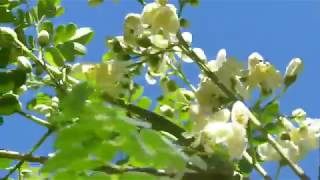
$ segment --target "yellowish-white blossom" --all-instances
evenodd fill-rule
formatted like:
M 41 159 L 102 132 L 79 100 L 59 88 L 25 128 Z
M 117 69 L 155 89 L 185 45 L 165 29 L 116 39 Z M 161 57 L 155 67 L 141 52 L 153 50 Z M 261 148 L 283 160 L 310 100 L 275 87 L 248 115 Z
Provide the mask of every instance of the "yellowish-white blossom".
M 249 120 L 249 111 L 247 107 L 240 101 L 238 101 L 233 104 L 233 105 L 231 113 L 231 117 L 232 121 L 240 124 L 246 127 L 247 124 Z
M 155 2 L 153 2 L 145 5 L 142 14 L 142 20 L 144 24 L 148 24 L 153 32 L 158 33 L 162 31 L 166 34 L 176 34 L 180 28 L 180 24 L 179 19 L 177 15 L 175 6 L 171 4 L 166 4 Z
M 124 39 L 127 43 L 132 45 L 136 45 L 136 42 L 138 37 L 143 31 L 143 26 L 140 14 L 130 13 L 125 17 L 124 30 Z
M 301 121 L 305 120 L 307 115 L 305 111 L 303 109 L 299 108 L 297 110 L 296 108 L 293 112 L 292 110 L 292 117 L 294 120 Z

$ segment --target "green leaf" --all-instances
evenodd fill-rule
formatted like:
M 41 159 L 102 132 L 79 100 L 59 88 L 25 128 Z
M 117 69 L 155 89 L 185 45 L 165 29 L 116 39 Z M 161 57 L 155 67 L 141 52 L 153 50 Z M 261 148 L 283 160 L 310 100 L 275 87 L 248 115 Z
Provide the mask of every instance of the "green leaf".
M 0 6 L 0 23 L 7 23 L 12 22 L 16 19 L 15 18 L 12 12 L 6 7 Z
M 13 79 L 11 74 L 7 72 L 0 72 L 0 94 L 6 93 L 14 89 L 15 85 L 15 83 L 14 79 Z
M 27 109 L 30 110 L 35 110 L 37 106 L 42 105 L 50 106 L 52 105 L 52 101 L 51 96 L 47 95 L 49 94 L 42 93 L 38 93 L 35 98 L 31 100 L 31 101 L 27 103 Z
M 21 110 L 21 105 L 18 99 L 18 96 L 17 96 L 13 94 L 5 94 L 1 96 L 0 97 L 0 115 L 10 115 L 16 112 Z
M 0 171 L 2 168 L 2 170 L 7 168 L 10 167 L 10 166 L 13 162 L 13 160 L 4 158 L 0 158 Z
M 169 140 L 161 136 L 160 133 L 153 130 L 147 129 L 142 129 L 140 133 L 141 138 L 143 139 L 144 145 L 147 149 L 151 155 L 151 159 L 153 160 L 153 165 L 157 168 L 169 168 L 173 170 L 180 171 L 182 171 L 185 167 L 186 163 L 183 156 L 184 156 Z
M 52 22 L 50 21 L 44 21 L 41 25 L 40 29 L 39 30 L 39 31 L 44 30 L 45 30 L 50 34 L 54 34 L 54 26 Z
M 75 42 L 65 42 L 67 43 L 59 44 L 57 47 L 62 54 L 65 58 L 67 60 L 72 62 L 73 60 L 74 62 L 75 57 L 78 55 L 82 56 L 86 54 L 86 47 L 79 43 Z
M 145 109 L 149 109 L 152 104 L 152 100 L 145 96 L 144 96 L 138 101 L 137 106 L 138 106 Z
M 139 85 L 137 85 L 137 86 L 134 90 L 134 92 L 131 97 L 131 101 L 134 102 L 135 101 L 140 97 L 141 97 L 144 91 L 144 87 Z
M 73 37 L 71 37 L 71 41 L 77 42 L 84 45 L 89 43 L 90 41 L 93 37 L 94 33 L 91 28 L 78 28 Z
M 279 102 L 277 101 L 275 101 L 265 106 L 261 115 L 260 118 L 262 122 L 267 123 L 272 122 L 278 115 L 280 109 Z
M 65 59 L 61 52 L 56 48 L 54 47 L 49 47 L 51 48 L 46 48 L 45 55 L 45 57 L 48 63 L 52 65 L 57 66 L 59 67 L 64 65 L 64 63 Z
M 249 176 L 253 169 L 253 166 L 249 163 L 251 162 L 249 162 L 245 159 L 241 159 L 239 162 L 238 166 L 239 168 L 240 173 L 244 175 L 245 176 Z
M 0 126 L 3 125 L 4 121 L 3 117 L 0 116 Z
M 38 18 L 40 19 L 44 16 L 49 18 L 53 18 L 53 17 L 61 15 L 63 13 L 63 9 L 60 5 L 61 0 L 38 0 L 37 9 L 38 7 Z
M 71 23 L 67 25 L 61 25 L 57 27 L 55 31 L 54 42 L 56 44 L 63 43 L 69 41 L 75 34 L 77 30 L 77 25 Z
M 9 63 L 11 59 L 10 57 L 11 53 L 11 48 L 0 48 L 0 68 L 5 68 Z

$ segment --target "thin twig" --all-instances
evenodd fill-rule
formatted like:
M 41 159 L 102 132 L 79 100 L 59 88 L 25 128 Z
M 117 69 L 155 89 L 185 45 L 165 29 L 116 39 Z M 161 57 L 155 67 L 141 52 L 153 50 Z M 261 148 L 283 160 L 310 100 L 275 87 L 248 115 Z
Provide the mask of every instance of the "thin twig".
M 243 155 L 246 160 L 251 164 L 252 164 L 257 171 L 258 172 L 259 172 L 262 177 L 266 180 L 270 180 L 273 178 L 271 178 L 260 164 L 256 162 L 253 162 L 253 161 L 252 157 L 247 153 L 249 152 L 244 152 L 244 154 Z
M 26 118 L 30 119 L 31 120 L 36 123 L 46 127 L 50 129 L 54 127 L 48 122 L 42 119 L 32 115 L 26 113 L 22 111 L 20 111 L 18 112 L 17 113 L 25 117 Z
M 43 135 L 40 139 L 32 148 L 27 155 L 32 156 L 33 153 L 43 144 L 53 131 L 49 129 L 46 134 Z M 11 168 L 7 175 L 2 178 L 2 180 L 6 180 L 18 169 L 24 164 L 25 160 L 26 159 L 24 159 L 20 160 L 12 169 Z

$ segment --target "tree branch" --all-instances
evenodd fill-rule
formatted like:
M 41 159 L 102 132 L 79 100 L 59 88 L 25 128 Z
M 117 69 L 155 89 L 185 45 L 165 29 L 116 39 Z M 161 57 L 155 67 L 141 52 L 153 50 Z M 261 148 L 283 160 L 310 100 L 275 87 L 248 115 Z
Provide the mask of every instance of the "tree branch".
M 22 154 L 18 152 L 5 150 L 0 150 L 0 158 L 3 158 L 15 160 L 23 160 L 27 162 L 42 163 L 44 163 L 48 158 L 44 156 L 33 156 L 29 154 Z
M 109 166 L 104 166 L 97 169 L 95 170 L 99 171 L 104 172 L 108 174 L 122 174 L 128 172 L 142 172 L 150 174 L 157 176 L 166 176 L 173 177 L 176 175 L 173 173 L 169 173 L 164 170 L 160 170 L 152 168 L 134 167 L 125 167 L 125 168 L 113 165 L 107 165 Z
M 43 135 L 40 139 L 32 148 L 27 155 L 23 155 L 26 156 L 32 156 L 33 153 L 43 144 L 53 131 L 54 130 L 48 130 L 46 134 Z M 20 168 L 27 159 L 22 159 L 11 169 L 10 170 L 8 174 L 1 179 L 3 180 L 7 180 L 16 170 Z
M 191 59 L 195 60 L 194 61 L 207 76 L 232 100 L 241 100 L 241 98 L 239 98 L 223 84 L 221 83 L 215 73 L 213 72 L 204 64 L 202 59 L 198 57 L 198 55 L 190 48 L 188 44 L 183 38 L 181 34 L 181 32 L 177 32 L 177 37 L 179 41 L 182 45 L 182 49 L 186 55 L 188 55 Z M 304 172 L 302 168 L 297 164 L 290 160 L 285 154 L 280 144 L 278 144 L 274 138 L 264 130 L 260 122 L 252 113 L 248 108 L 248 110 L 250 119 L 252 123 L 256 126 L 265 134 L 266 134 L 268 141 L 273 147 L 289 165 L 296 175 L 300 177 L 300 179 L 310 179 Z
M 164 131 L 168 132 L 178 138 L 178 142 L 183 145 L 188 145 L 194 140 L 190 139 L 187 139 L 181 134 L 185 132 L 183 128 L 174 123 L 167 119 L 162 116 L 155 113 L 139 107 L 135 105 L 127 103 L 120 99 L 115 99 L 107 94 L 105 93 L 104 93 L 102 98 L 108 102 L 123 108 L 132 113 L 138 115 L 141 119 L 145 119 L 146 120 L 152 124 L 152 128 L 159 131 Z

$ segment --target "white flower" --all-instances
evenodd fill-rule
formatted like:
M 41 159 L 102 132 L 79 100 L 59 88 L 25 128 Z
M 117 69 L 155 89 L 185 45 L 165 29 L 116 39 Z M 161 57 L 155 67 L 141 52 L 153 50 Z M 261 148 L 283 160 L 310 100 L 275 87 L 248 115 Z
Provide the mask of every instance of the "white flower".
M 292 110 L 292 116 L 295 120 L 300 121 L 306 120 L 305 119 L 307 114 L 306 113 L 303 109 L 299 108 L 297 110 L 296 108 L 293 112 Z
M 157 33 L 161 30 L 166 34 L 176 34 L 180 28 L 180 24 L 179 19 L 176 12 L 176 8 L 171 4 L 166 4 L 164 5 L 157 2 L 153 2 L 155 3 L 150 3 L 144 6 L 144 8 L 142 14 L 142 19 L 143 23 L 150 25 L 153 32 Z
M 304 67 L 302 60 L 299 58 L 295 58 L 291 60 L 286 69 L 286 71 L 285 76 L 287 77 L 291 77 L 299 75 L 303 69 L 303 65 Z
M 195 94 L 198 102 L 202 107 L 207 107 L 212 109 L 215 108 L 219 108 L 220 104 L 221 106 L 221 101 L 218 99 L 221 97 L 226 97 L 225 93 L 213 82 L 210 80 L 208 79 L 200 83 L 200 86 Z
M 240 124 L 246 127 L 247 124 L 249 120 L 249 111 L 247 107 L 240 101 L 238 101 L 233 104 L 233 105 L 231 113 L 231 117 L 232 121 Z
M 191 117 L 193 121 L 193 132 L 198 133 L 209 123 L 212 122 L 228 122 L 230 119 L 230 111 L 227 109 L 223 109 L 216 112 L 212 112 L 214 111 L 210 108 L 203 107 L 198 105 L 193 105 L 190 107 L 190 111 Z
M 220 49 L 217 54 L 216 57 L 216 59 L 214 60 L 209 61 L 208 63 L 208 67 L 209 67 L 211 71 L 215 72 L 218 71 L 227 60 L 226 55 L 226 50 L 224 49 Z
M 193 50 L 196 55 L 203 61 L 206 61 L 207 59 L 207 58 L 204 52 L 201 48 L 194 48 Z
M 231 136 L 227 139 L 227 143 L 229 154 L 233 159 L 239 159 L 241 158 L 243 153 L 245 150 L 247 145 L 246 130 L 244 127 L 239 124 L 235 123 L 229 123 L 231 124 L 232 132 L 232 136 Z
M 117 96 L 121 93 L 123 89 L 121 86 L 121 82 L 124 82 L 126 79 L 124 75 L 128 72 L 127 66 L 131 63 L 127 61 L 115 61 L 111 60 L 113 61 L 108 61 L 107 63 L 103 63 L 96 66 L 96 85 L 102 89 L 103 89 L 108 93 L 116 97 Z
M 220 122 L 210 122 L 212 123 L 208 123 L 203 130 L 203 135 L 205 139 L 205 140 L 209 145 L 207 151 L 213 151 L 212 148 L 214 145 L 222 143 L 225 143 L 230 136 L 231 138 L 233 131 L 232 133 L 232 128 L 230 123 Z
M 162 35 L 158 34 L 154 34 L 156 35 L 151 35 L 150 37 L 151 43 L 155 45 L 157 47 L 163 49 L 167 48 L 169 45 L 169 40 L 165 38 Z
M 259 145 L 257 149 L 257 151 L 261 158 L 265 161 L 280 161 L 282 158 L 280 154 L 268 143 L 264 143 L 260 145 Z M 296 162 L 301 158 L 300 154 L 299 147 L 292 142 L 293 141 L 285 140 L 278 140 L 278 142 L 284 152 L 284 155 L 293 161 Z
M 247 141 L 246 136 L 246 132 L 245 128 L 240 125 L 236 123 L 216 122 L 211 122 L 206 125 L 202 132 L 202 134 L 203 140 L 202 138 L 204 148 L 206 152 L 211 153 L 215 152 L 214 151 L 214 147 L 219 144 L 225 146 L 228 151 L 231 158 L 234 159 L 240 159 L 242 155 L 246 148 Z
M 259 62 L 264 61 L 264 58 L 257 52 L 253 52 L 253 53 L 249 55 L 248 60 L 249 70 L 253 69 Z
M 263 58 L 258 54 L 253 53 L 253 54 L 249 56 L 249 73 L 248 82 L 247 82 L 249 87 L 248 88 L 249 90 L 253 90 L 256 86 L 260 86 L 260 89 L 261 87 L 263 93 L 268 94 L 273 92 L 276 88 L 281 87 L 282 83 L 282 77 L 279 71 L 274 68 L 270 63 L 258 58 Z
M 192 42 L 192 34 L 189 32 L 183 32 L 182 35 L 183 38 L 190 46 Z
M 125 18 L 124 29 L 124 40 L 128 43 L 134 45 L 136 44 L 136 40 L 138 37 L 143 31 L 143 25 L 142 23 L 140 14 L 129 13 Z
M 301 127 L 299 128 L 297 128 L 292 131 L 291 131 L 290 135 L 293 142 L 298 145 L 301 150 L 301 156 L 305 155 L 308 151 L 316 149 L 319 147 L 320 126 L 320 121 L 318 120 L 308 119 L 303 122 Z

